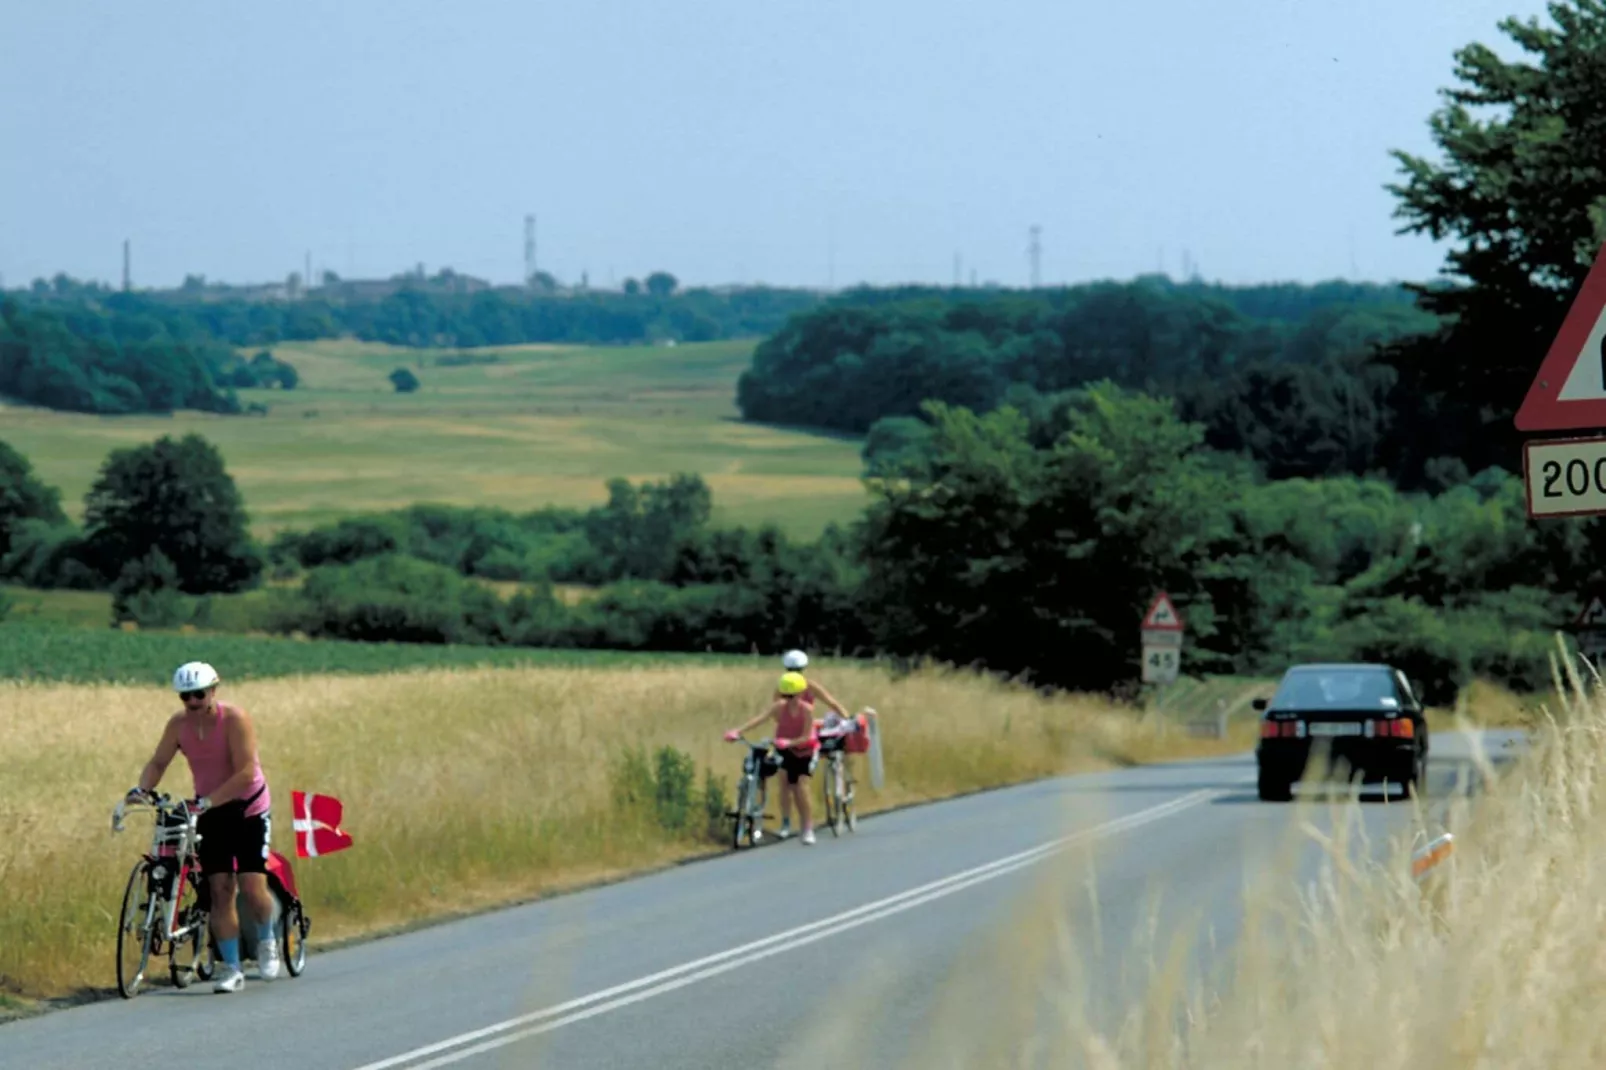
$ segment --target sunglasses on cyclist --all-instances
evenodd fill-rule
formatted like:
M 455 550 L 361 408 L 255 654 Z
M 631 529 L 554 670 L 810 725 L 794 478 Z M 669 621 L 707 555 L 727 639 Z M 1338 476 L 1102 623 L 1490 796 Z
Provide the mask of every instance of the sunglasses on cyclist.
M 182 701 L 186 702 L 203 700 L 206 696 L 207 692 L 204 690 L 193 690 L 180 693 L 180 697 Z

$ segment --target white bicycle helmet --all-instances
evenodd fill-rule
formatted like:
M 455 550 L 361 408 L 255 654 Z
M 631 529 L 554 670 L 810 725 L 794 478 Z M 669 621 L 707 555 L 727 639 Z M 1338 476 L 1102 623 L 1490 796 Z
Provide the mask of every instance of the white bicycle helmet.
M 199 661 L 182 664 L 176 671 L 173 678 L 173 689 L 180 693 L 205 689 L 215 686 L 220 680 L 213 666 Z
M 793 649 L 786 652 L 782 657 L 783 667 L 789 671 L 800 671 L 808 665 L 808 656 L 801 649 Z

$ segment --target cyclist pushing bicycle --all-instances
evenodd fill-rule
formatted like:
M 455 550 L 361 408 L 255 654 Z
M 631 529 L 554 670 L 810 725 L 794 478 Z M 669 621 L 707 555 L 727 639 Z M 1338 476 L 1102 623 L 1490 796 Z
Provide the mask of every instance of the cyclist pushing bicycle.
M 216 700 L 218 673 L 207 663 L 190 661 L 174 672 L 173 687 L 183 701 L 183 709 L 169 718 L 153 754 L 125 801 L 148 800 L 176 753 L 183 752 L 192 775 L 196 798 L 188 807 L 198 813 L 199 861 L 209 887 L 211 929 L 222 961 L 213 992 L 239 992 L 245 978 L 240 966 L 239 925 L 235 904 L 237 884 L 251 910 L 258 937 L 258 966 L 260 979 L 269 982 L 278 976 L 281 959 L 273 929 L 273 902 L 266 876 L 271 828 L 271 798 L 258 759 L 254 726 L 245 709 Z
M 736 741 L 746 731 L 767 720 L 775 721 L 774 749 L 787 778 L 781 793 L 782 826 L 779 835 L 783 840 L 790 835 L 791 812 L 795 804 L 803 828 L 802 841 L 806 846 L 815 842 L 810 801 L 805 781 L 812 773 L 820 744 L 814 732 L 812 709 L 816 696 L 844 718 L 848 716 L 846 709 L 824 688 L 805 679 L 801 673 L 789 669 L 778 681 L 774 699 L 769 708 L 745 724 L 726 733 L 726 741 Z M 806 656 L 799 651 L 790 651 L 782 661 L 787 664 L 806 663 Z M 766 761 L 763 774 L 766 778 L 774 774 L 776 767 Z

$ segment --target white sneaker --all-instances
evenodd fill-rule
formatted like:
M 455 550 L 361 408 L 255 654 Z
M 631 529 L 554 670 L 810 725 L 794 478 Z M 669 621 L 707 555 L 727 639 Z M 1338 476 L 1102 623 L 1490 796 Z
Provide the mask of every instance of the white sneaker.
M 812 829 L 804 831 L 800 841 L 805 845 L 810 845 L 816 843 L 815 835 Z
M 777 838 L 783 840 L 788 839 L 792 834 L 789 822 L 784 822 L 777 833 Z
M 281 964 L 277 940 L 262 941 L 258 949 L 258 971 L 260 979 L 264 981 L 272 981 L 279 976 Z
M 213 993 L 233 993 L 241 990 L 245 978 L 243 972 L 237 967 L 224 963 L 219 966 L 219 974 L 213 986 Z

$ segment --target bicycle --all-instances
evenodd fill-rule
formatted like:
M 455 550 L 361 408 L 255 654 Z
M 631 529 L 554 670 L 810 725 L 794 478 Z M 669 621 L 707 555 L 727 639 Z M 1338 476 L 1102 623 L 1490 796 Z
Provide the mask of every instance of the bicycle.
M 150 848 L 133 867 L 123 896 L 117 940 L 117 978 L 119 995 L 132 1000 L 143 986 L 151 955 L 167 955 L 170 981 L 176 988 L 187 988 L 195 979 L 211 980 L 217 961 L 216 949 L 209 936 L 201 946 L 209 925 L 206 892 L 196 851 L 201 837 L 197 830 L 198 815 L 184 802 L 162 794 L 135 801 L 151 807 L 155 815 Z M 129 800 L 122 801 L 114 811 L 112 831 L 122 833 Z
M 839 738 L 821 748 L 826 760 L 825 776 L 821 777 L 821 786 L 824 803 L 824 817 L 834 836 L 839 836 L 844 825 L 848 831 L 856 831 L 856 810 L 854 805 L 855 783 L 850 765 L 847 761 L 846 739 Z
M 177 989 L 187 988 L 194 980 L 211 981 L 221 956 L 209 926 L 210 889 L 200 868 L 197 848 L 201 838 L 197 828 L 199 814 L 164 794 L 150 795 L 134 804 L 148 806 L 157 813 L 150 850 L 136 863 L 125 890 L 118 939 L 118 988 L 123 998 L 132 999 L 142 987 L 150 954 L 168 954 L 170 979 Z M 276 851 L 270 851 L 266 868 L 269 890 L 275 902 L 274 919 L 283 967 L 291 978 L 304 972 L 311 923 L 299 895 L 289 860 Z M 242 959 L 256 959 L 255 929 L 244 925 L 239 935 Z M 114 811 L 113 831 L 121 833 L 128 800 L 122 801 Z M 236 910 L 242 918 L 247 914 L 242 893 L 237 893 Z M 137 968 L 129 963 L 137 949 Z M 186 902 L 184 892 L 195 892 Z
M 763 764 L 770 761 L 769 752 L 774 740 L 766 739 L 758 743 L 739 739 L 749 750 L 743 761 L 743 772 L 737 788 L 735 808 L 727 815 L 733 818 L 732 849 L 739 849 L 745 832 L 750 847 L 758 844 L 763 838 L 762 826 L 766 801 L 766 779 L 763 775 Z

